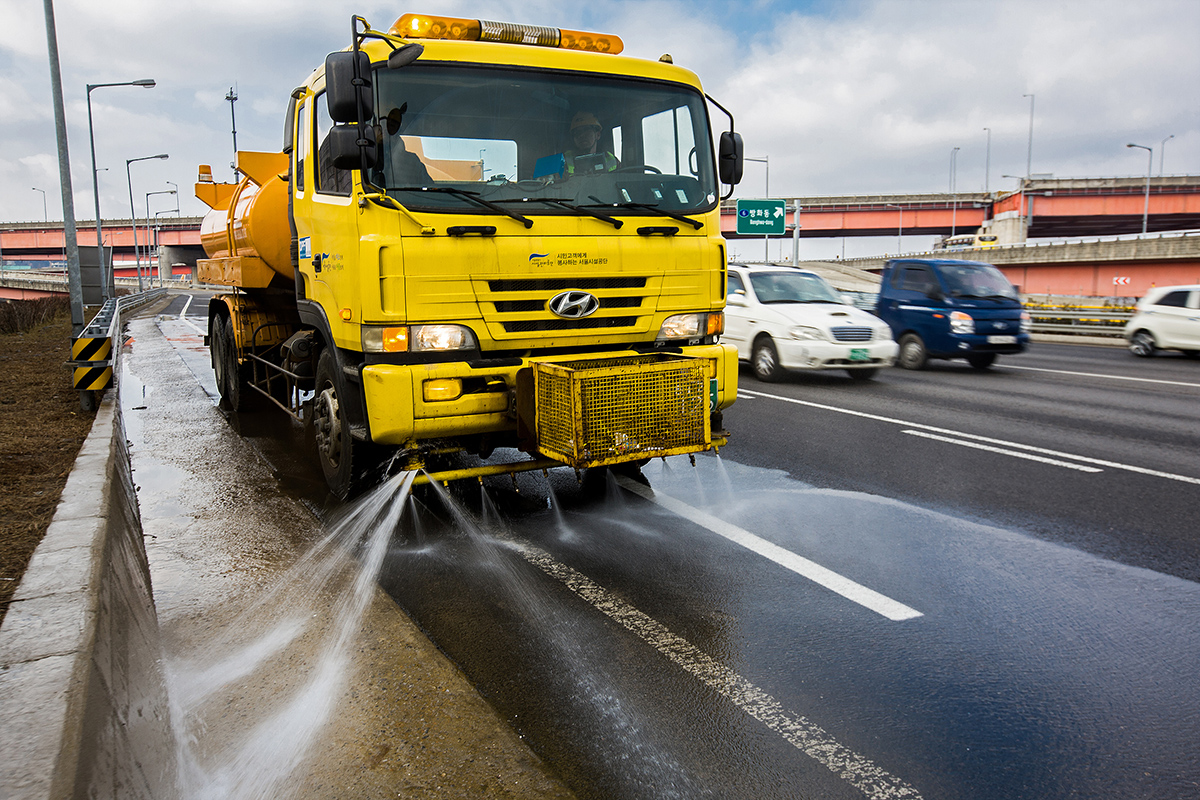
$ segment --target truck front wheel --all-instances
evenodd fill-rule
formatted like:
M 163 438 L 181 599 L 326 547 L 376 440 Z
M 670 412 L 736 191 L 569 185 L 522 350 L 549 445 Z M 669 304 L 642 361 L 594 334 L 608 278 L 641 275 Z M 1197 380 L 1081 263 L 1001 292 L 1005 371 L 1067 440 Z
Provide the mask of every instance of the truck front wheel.
M 365 488 L 374 468 L 379 466 L 380 459 L 374 455 L 377 449 L 366 442 L 355 442 L 342 401 L 345 384 L 340 378 L 335 356 L 327 347 L 320 355 L 315 376 L 315 391 L 312 403 L 313 414 L 312 425 L 318 458 L 326 481 L 332 492 L 342 500 L 356 494 Z

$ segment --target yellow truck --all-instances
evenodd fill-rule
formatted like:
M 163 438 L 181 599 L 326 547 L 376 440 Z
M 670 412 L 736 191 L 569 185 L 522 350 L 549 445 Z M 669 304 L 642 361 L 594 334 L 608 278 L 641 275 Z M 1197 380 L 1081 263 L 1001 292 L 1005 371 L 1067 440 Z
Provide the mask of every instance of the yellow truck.
M 210 303 L 207 339 L 223 404 L 236 412 L 249 398 L 268 398 L 310 429 L 329 488 L 343 498 L 365 488 L 385 464 L 424 469 L 448 453 L 468 454 L 455 469 L 431 472 L 434 481 L 568 465 L 579 471 L 713 449 L 727 441 L 720 413 L 736 400 L 738 354 L 722 342 L 727 255 L 719 224 L 720 186 L 740 181 L 743 149 L 731 115 L 704 93 L 696 76 L 663 56 L 657 62 L 624 57 L 620 39 L 612 35 L 406 13 L 386 33 L 353 16 L 351 48 L 331 55 L 290 97 L 281 153 L 238 152 L 238 183 L 217 184 L 203 165 L 195 193 L 212 208 L 201 226 L 207 257 L 198 263 L 199 281 L 231 287 Z M 708 105 L 729 118 L 714 153 Z

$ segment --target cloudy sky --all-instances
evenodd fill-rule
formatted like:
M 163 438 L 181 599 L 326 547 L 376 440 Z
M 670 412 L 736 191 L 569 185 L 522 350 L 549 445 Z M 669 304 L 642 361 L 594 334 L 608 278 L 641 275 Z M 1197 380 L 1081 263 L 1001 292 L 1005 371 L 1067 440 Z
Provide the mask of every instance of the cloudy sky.
M 749 156 L 768 158 L 771 197 L 948 190 L 952 148 L 959 147 L 955 182 L 959 191 L 1011 188 L 1026 169 L 1031 93 L 1034 97 L 1032 172 L 1067 177 L 1145 175 L 1148 154 L 1124 147 L 1129 141 L 1154 147 L 1154 173 L 1200 175 L 1200 3 L 1196 0 L 712 0 L 599 0 L 569 4 L 556 0 L 421 0 L 408 6 L 367 0 L 209 0 L 202 4 L 140 0 L 54 0 L 77 219 L 94 218 L 85 85 L 153 78 L 156 88 L 96 88 L 92 98 L 102 214 L 105 219 L 130 216 L 125 160 L 167 152 L 171 158 L 133 163 L 133 193 L 141 216 L 147 193 L 179 187 L 179 208 L 186 216 L 205 212 L 191 192 L 199 163 L 212 163 L 217 180 L 229 179 L 232 151 L 229 88 L 236 87 L 237 142 L 241 149 L 278 150 L 288 93 L 330 52 L 347 46 L 354 12 L 382 29 L 407 10 L 617 33 L 625 42 L 627 55 L 655 58 L 664 53 L 699 74 L 708 92 L 734 113 Z M 44 189 L 50 218 L 62 218 L 43 5 L 39 0 L 0 0 L 0 221 L 42 220 Z M 768 165 L 750 162 L 736 197 L 764 197 Z M 804 257 L 826 257 L 844 251 L 841 239 L 803 241 Z M 850 240 L 846 255 L 879 252 L 878 243 Z M 151 196 L 151 212 L 175 208 L 175 196 Z M 740 245 L 747 257 L 761 257 L 761 246 Z

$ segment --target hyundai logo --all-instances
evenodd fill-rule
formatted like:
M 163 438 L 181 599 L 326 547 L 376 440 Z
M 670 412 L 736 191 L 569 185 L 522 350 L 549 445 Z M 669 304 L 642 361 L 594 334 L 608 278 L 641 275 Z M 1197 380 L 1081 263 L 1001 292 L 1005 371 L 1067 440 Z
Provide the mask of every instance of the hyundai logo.
M 554 296 L 548 303 L 549 310 L 558 317 L 569 319 L 580 319 L 594 314 L 600 307 L 599 300 L 592 294 L 581 291 L 567 291 Z
M 1001 321 L 997 321 L 994 326 L 997 329 L 1003 330 L 1008 328 L 1008 323 Z

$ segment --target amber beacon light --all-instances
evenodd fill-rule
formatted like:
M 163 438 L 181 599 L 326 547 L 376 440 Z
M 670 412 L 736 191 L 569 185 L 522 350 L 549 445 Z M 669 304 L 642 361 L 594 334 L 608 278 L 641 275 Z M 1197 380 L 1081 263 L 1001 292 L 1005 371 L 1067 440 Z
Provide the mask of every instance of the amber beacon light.
M 623 51 L 623 41 L 615 35 L 509 23 L 417 14 L 405 14 L 396 21 L 388 33 L 399 37 L 422 39 L 448 39 L 534 45 L 613 54 Z

